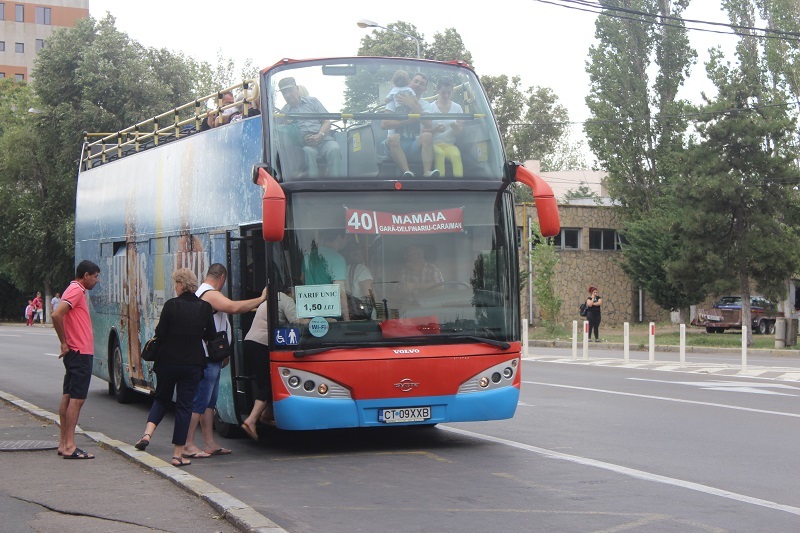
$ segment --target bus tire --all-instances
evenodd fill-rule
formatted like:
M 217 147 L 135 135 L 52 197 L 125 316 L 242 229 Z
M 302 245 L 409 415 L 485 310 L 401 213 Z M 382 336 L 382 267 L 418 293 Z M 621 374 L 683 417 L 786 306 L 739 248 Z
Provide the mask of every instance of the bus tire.
M 230 439 L 244 437 L 244 433 L 240 426 L 222 421 L 216 408 L 214 411 L 214 426 L 217 432 L 221 437 Z
M 110 376 L 109 391 L 113 393 L 118 403 L 124 404 L 132 402 L 136 393 L 126 385 L 123 375 L 123 366 L 121 350 L 118 340 L 114 339 L 109 362 L 110 366 Z

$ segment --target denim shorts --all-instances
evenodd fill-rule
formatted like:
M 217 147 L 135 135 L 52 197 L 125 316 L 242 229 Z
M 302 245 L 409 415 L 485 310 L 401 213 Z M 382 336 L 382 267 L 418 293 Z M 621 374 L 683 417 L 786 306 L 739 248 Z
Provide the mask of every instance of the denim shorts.
M 212 362 L 209 360 L 204 370 L 202 379 L 200 382 L 194 399 L 192 411 L 199 414 L 204 413 L 207 408 L 214 408 L 217 400 L 222 362 Z
M 421 147 L 418 138 L 411 139 L 402 137 L 400 139 L 400 145 L 406 156 L 407 161 L 412 162 L 421 162 Z M 383 140 L 382 144 L 385 157 L 386 156 L 390 156 L 391 152 L 386 144 L 387 140 Z

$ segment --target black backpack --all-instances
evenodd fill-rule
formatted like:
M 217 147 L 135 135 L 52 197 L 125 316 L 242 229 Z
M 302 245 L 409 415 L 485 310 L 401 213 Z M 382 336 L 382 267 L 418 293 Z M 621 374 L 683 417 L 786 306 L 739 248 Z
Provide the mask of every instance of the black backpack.
M 579 315 L 583 317 L 585 317 L 587 313 L 587 305 L 585 301 L 584 303 L 582 303 L 579 309 Z

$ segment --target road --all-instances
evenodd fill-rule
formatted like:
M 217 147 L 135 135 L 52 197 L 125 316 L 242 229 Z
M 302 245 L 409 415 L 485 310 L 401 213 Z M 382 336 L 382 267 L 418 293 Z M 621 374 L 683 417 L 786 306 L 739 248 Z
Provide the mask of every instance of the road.
M 514 419 L 501 422 L 443 425 L 431 429 L 387 428 L 382 431 L 345 430 L 302 433 L 273 432 L 259 444 L 248 440 L 225 441 L 234 451 L 233 455 L 194 461 L 190 472 L 237 497 L 292 532 L 415 531 L 795 531 L 800 530 L 800 478 L 796 473 L 800 427 L 800 383 L 739 377 L 529 360 L 523 363 L 523 384 L 520 404 Z M 59 401 L 62 368 L 55 355 L 58 345 L 52 329 L 1 327 L 0 354 L 4 370 L 0 377 L 0 388 L 55 413 Z M 141 435 L 149 406 L 147 401 L 122 406 L 108 396 L 105 382 L 94 379 L 81 419 L 81 427 L 133 444 Z M 165 459 L 171 455 L 171 419 L 166 420 L 147 451 Z M 800 359 L 780 359 L 779 365 L 800 367 Z M 530 348 L 537 355 L 557 354 L 554 349 Z M 677 356 L 658 352 L 657 358 Z

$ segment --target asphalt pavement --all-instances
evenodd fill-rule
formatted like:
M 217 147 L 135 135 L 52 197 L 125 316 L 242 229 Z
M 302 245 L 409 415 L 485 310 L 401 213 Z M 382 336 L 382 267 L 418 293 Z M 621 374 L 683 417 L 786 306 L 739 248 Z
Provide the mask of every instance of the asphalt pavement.
M 10 394 L 0 391 L 0 507 L 3 511 L 2 531 L 72 532 L 91 533 L 162 531 L 169 532 L 222 532 L 247 531 L 276 533 L 285 531 L 244 503 L 191 474 L 191 467 L 177 468 L 161 458 L 137 450 L 130 444 L 114 440 L 101 433 L 80 430 L 75 434 L 78 447 L 96 456 L 92 460 L 65 460 L 57 454 L 58 434 L 57 415 L 43 410 Z

